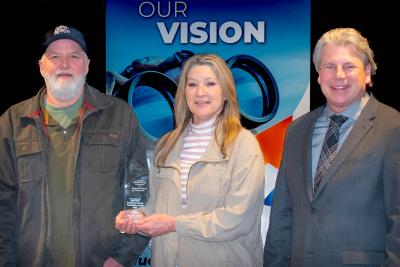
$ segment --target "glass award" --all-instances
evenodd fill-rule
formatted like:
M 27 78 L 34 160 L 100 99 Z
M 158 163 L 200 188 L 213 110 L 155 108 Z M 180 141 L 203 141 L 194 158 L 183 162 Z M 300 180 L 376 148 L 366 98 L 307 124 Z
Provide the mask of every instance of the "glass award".
M 149 181 L 148 172 L 147 168 L 142 165 L 137 161 L 133 159 L 127 159 L 125 166 L 124 192 L 124 210 L 127 211 L 128 216 L 134 219 L 137 218 L 141 218 L 141 213 L 137 210 L 139 209 L 147 215 L 147 204 L 149 192 Z

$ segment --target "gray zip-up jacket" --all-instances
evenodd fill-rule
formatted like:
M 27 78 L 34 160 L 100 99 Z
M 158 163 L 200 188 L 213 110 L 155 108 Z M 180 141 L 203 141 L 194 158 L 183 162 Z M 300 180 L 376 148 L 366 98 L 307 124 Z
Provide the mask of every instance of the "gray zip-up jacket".
M 126 159 L 133 159 L 146 166 L 145 146 L 141 139 L 140 129 L 135 116 L 126 102 L 117 98 L 108 96 L 87 85 L 84 92 L 84 111 L 78 123 L 78 133 L 77 152 L 73 185 L 73 239 L 76 250 L 76 266 L 102 266 L 107 257 L 112 257 L 126 266 L 131 266 L 147 245 L 148 238 L 138 235 L 123 235 L 114 229 L 114 218 L 123 207 L 124 163 Z M 45 91 L 44 87 L 35 97 L 10 107 L 0 118 L 0 266 L 54 266 L 51 258 L 49 218 L 51 206 L 48 193 L 47 172 L 48 143 L 47 132 L 39 102 L 41 96 Z M 147 172 L 147 167 L 144 167 L 143 172 Z

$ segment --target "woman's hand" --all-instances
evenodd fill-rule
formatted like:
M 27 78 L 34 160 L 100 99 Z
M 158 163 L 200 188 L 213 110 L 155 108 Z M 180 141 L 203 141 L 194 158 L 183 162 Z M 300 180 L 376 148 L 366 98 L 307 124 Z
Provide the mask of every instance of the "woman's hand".
M 176 231 L 176 218 L 173 216 L 166 214 L 155 214 L 148 216 L 144 217 L 137 221 L 135 226 L 137 231 L 152 237 L 161 235 Z
M 115 217 L 115 228 L 121 232 L 119 233 L 134 234 L 138 232 L 137 228 L 137 224 L 141 219 L 145 217 L 143 213 L 137 210 L 126 210 L 118 212 L 120 213 Z

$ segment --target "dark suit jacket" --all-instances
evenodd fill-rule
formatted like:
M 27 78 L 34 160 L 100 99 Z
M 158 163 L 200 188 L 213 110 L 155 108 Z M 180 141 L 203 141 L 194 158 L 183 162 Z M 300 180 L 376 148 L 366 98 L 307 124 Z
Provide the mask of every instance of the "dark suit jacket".
M 264 254 L 264 266 L 329 267 L 352 266 L 400 266 L 400 112 L 379 102 L 372 96 L 366 105 L 322 180 L 316 195 L 312 197 L 311 149 L 312 133 L 315 122 L 321 113 L 322 106 L 294 121 L 287 129 L 283 157 L 277 178 Z

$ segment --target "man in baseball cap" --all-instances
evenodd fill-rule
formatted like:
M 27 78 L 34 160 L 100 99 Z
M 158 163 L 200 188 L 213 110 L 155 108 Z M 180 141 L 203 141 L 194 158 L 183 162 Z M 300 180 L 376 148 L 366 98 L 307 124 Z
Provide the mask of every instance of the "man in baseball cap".
M 137 236 L 122 234 L 114 228 L 114 216 L 124 207 L 125 161 L 140 166 L 129 172 L 132 177 L 140 177 L 148 174 L 145 142 L 140 132 L 140 126 L 130 106 L 120 98 L 109 96 L 90 86 L 86 81 L 90 61 L 86 53 L 86 44 L 82 33 L 75 28 L 64 26 L 59 26 L 46 36 L 41 57 L 37 63 L 45 84 L 37 95 L 10 108 L 0 117 L 0 262 L 0 266 L 27 266 L 31 267 L 52 266 L 85 266 L 124 267 L 133 266 L 149 242 L 149 237 L 137 234 Z

